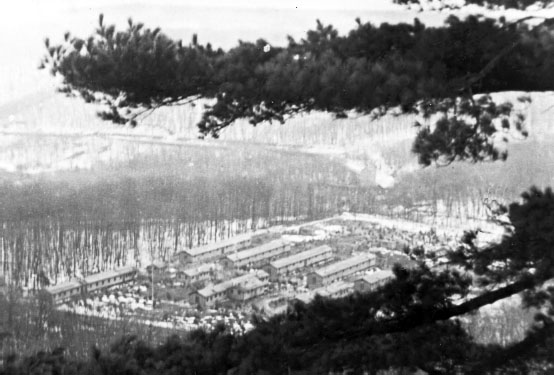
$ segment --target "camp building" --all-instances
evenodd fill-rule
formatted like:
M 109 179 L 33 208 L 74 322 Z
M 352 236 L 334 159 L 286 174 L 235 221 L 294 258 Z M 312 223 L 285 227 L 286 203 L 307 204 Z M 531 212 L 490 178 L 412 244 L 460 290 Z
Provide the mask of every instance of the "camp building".
M 200 263 L 217 260 L 227 255 L 250 246 L 252 238 L 251 234 L 242 234 L 222 241 L 188 249 L 183 250 L 177 253 L 178 260 L 184 263 Z
M 69 300 L 74 297 L 82 296 L 84 292 L 84 288 L 81 280 L 71 280 L 54 286 L 46 287 L 45 289 L 47 293 L 51 296 L 52 300 L 55 304 L 64 302 Z
M 394 278 L 394 273 L 390 270 L 379 270 L 372 273 L 367 274 L 363 276 L 356 280 L 354 287 L 356 291 L 361 292 L 367 292 L 372 291 L 381 286 L 385 284 Z
M 228 255 L 223 261 L 223 265 L 228 268 L 240 268 L 248 266 L 256 268 L 257 267 L 261 267 L 268 264 L 272 261 L 289 254 L 291 247 L 289 242 L 278 239 L 256 247 Z
M 54 303 L 62 303 L 74 297 L 82 296 L 87 293 L 107 288 L 116 285 L 129 282 L 135 279 L 137 271 L 136 267 L 124 267 L 119 269 L 93 274 L 81 279 L 75 279 L 53 286 L 45 288 L 45 290 L 51 297 Z
M 311 290 L 341 280 L 345 278 L 367 270 L 376 267 L 376 255 L 368 253 L 370 254 L 363 254 L 355 256 L 327 266 L 311 272 L 308 276 L 308 286 Z
M 235 301 L 244 302 L 256 297 L 263 295 L 265 291 L 265 288 L 268 284 L 267 280 L 262 281 L 257 278 L 251 278 L 240 284 L 230 289 L 229 294 L 229 298 Z
M 103 272 L 90 275 L 84 278 L 84 283 L 86 287 L 86 291 L 89 292 L 107 288 L 116 285 L 128 282 L 133 281 L 136 275 L 137 271 L 136 267 L 126 267 L 118 269 Z
M 304 293 L 297 294 L 294 299 L 306 303 L 310 303 L 314 299 L 316 295 L 320 295 L 321 297 L 332 298 L 340 298 L 348 295 L 353 293 L 355 289 L 355 283 L 343 281 L 339 281 Z
M 199 290 L 196 293 L 196 303 L 202 308 L 213 307 L 217 301 L 221 301 L 228 298 L 235 298 L 236 300 L 243 301 L 262 295 L 268 282 L 269 275 L 265 271 L 259 270 L 258 271 L 240 276 L 234 278 L 215 285 L 209 286 Z
M 333 252 L 332 248 L 326 245 L 318 247 L 276 260 L 270 263 L 268 269 L 271 280 L 278 280 L 280 277 L 288 275 L 292 271 L 319 264 L 330 260 L 333 256 Z
M 201 264 L 196 267 L 185 269 L 183 272 L 183 278 L 185 282 L 190 283 L 198 282 L 207 281 L 211 279 L 215 269 L 215 264 L 211 263 Z

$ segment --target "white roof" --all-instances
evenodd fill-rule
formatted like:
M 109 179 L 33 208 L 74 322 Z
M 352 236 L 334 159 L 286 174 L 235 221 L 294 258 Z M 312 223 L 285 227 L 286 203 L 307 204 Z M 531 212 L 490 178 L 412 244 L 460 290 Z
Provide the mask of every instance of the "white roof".
M 317 274 L 322 277 L 327 277 L 325 276 L 331 275 L 342 270 L 366 261 L 377 257 L 373 254 L 361 254 L 332 264 L 314 271 Z
M 117 269 L 106 271 L 90 275 L 84 278 L 84 280 L 87 284 L 95 282 L 104 280 L 110 278 L 124 275 L 129 273 L 136 272 L 136 268 L 134 267 L 125 267 Z
M 248 233 L 246 234 L 242 234 L 220 241 L 213 243 L 201 246 L 183 250 L 177 253 L 186 253 L 192 256 L 201 255 L 199 254 L 207 253 L 225 246 L 237 244 L 251 239 L 252 234 Z
M 387 279 L 394 277 L 394 274 L 392 270 L 378 270 L 378 271 L 368 274 L 364 275 L 357 280 L 361 280 L 371 284 L 378 282 L 382 280 Z
M 355 284 L 351 282 L 339 281 L 326 286 L 326 287 L 317 288 L 313 292 L 322 296 L 331 296 L 335 293 L 346 290 L 350 290 L 349 289 L 353 291 L 354 285 Z
M 269 242 L 256 247 L 228 255 L 227 258 L 233 261 L 238 261 L 246 259 L 259 254 L 262 254 L 273 249 L 283 246 L 287 244 L 287 242 L 283 240 L 275 240 L 270 242 Z
M 286 267 L 292 264 L 306 260 L 316 256 L 327 252 L 331 252 L 333 250 L 329 246 L 323 245 L 297 254 L 271 262 L 270 265 L 275 268 L 279 269 L 283 267 Z
M 247 273 L 249 274 L 242 275 L 238 277 L 228 280 L 218 284 L 206 287 L 197 291 L 201 295 L 204 297 L 208 297 L 215 294 L 219 293 L 224 292 L 233 286 L 240 285 L 247 282 L 252 279 L 257 279 L 257 273 Z
M 51 294 L 55 294 L 69 290 L 80 287 L 82 284 L 77 280 L 71 280 L 54 286 L 50 286 L 45 288 L 46 291 Z
M 213 263 L 208 263 L 206 264 L 202 264 L 197 267 L 186 269 L 183 272 L 186 276 L 191 277 L 204 273 L 209 272 L 215 267 Z
M 262 270 L 255 270 L 255 274 L 257 278 L 262 279 L 266 278 L 265 279 L 269 278 L 269 274 L 266 271 Z

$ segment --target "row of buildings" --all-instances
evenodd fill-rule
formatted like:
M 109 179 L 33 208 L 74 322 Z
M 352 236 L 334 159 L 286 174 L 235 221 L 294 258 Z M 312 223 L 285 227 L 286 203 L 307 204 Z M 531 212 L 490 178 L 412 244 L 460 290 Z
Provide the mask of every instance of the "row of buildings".
M 307 282 L 308 288 L 313 289 L 324 286 L 368 270 L 377 268 L 377 258 L 374 254 L 368 253 L 354 256 L 346 259 L 326 266 L 309 273 Z
M 197 291 L 195 295 L 195 302 L 202 308 L 212 307 L 218 302 L 226 299 L 238 302 L 244 302 L 264 294 L 270 281 L 278 281 L 285 278 L 295 271 L 331 261 L 334 256 L 332 248 L 324 245 L 273 261 L 264 267 L 269 273 L 259 269 L 256 274 L 246 274 L 215 285 L 209 286 Z M 301 300 L 310 300 L 317 294 L 325 297 L 336 298 L 345 296 L 354 292 L 354 290 L 363 291 L 371 290 L 388 281 L 392 276 L 392 271 L 377 271 L 377 257 L 373 254 L 361 254 L 326 266 L 311 272 L 308 276 L 308 287 L 312 290 L 298 297 Z M 279 240 L 260 247 L 261 250 L 257 248 L 234 254 L 247 253 L 244 257 L 233 257 L 233 261 L 260 257 L 266 253 L 272 254 L 274 251 L 280 255 L 289 251 L 289 244 L 286 249 L 283 244 L 279 245 Z M 205 265 L 205 271 L 202 266 L 193 269 L 188 272 L 196 276 L 198 281 L 202 274 L 208 275 L 210 271 L 209 265 Z M 349 281 L 363 273 L 371 270 L 376 272 L 358 277 L 355 282 Z M 239 267 L 245 263 L 234 262 L 236 263 L 226 264 L 227 267 Z M 263 262 L 258 260 L 247 264 L 260 266 Z
M 195 302 L 202 308 L 214 307 L 216 303 L 226 299 L 229 299 L 238 302 L 244 302 L 264 294 L 266 288 L 268 284 L 269 275 L 264 270 L 257 270 L 256 272 L 245 274 L 215 285 L 208 286 L 197 291 L 195 295 Z
M 309 250 L 298 253 L 288 257 L 283 258 L 270 262 L 268 269 L 271 281 L 276 281 L 281 278 L 289 276 L 291 272 L 308 267 L 313 266 L 330 261 L 334 257 L 332 248 L 326 245 L 324 245 Z
M 341 261 L 329 264 L 335 256 L 333 249 L 326 245 L 320 246 L 291 255 L 291 243 L 281 239 L 271 241 L 255 247 L 247 248 L 252 244 L 250 238 L 245 235 L 241 235 L 222 242 L 193 249 L 189 249 L 181 252 L 180 260 L 193 266 L 184 271 L 184 279 L 189 283 L 209 281 L 214 279 L 215 264 L 201 263 L 208 260 L 213 261 L 219 260 L 224 269 L 233 270 L 248 268 L 258 269 L 260 273 L 266 271 L 265 276 L 256 278 L 249 274 L 237 277 L 215 285 L 211 285 L 197 291 L 194 298 L 196 303 L 202 308 L 211 307 L 217 302 L 228 299 L 238 302 L 245 301 L 261 296 L 267 288 L 268 280 L 273 282 L 285 280 L 293 274 L 303 269 L 316 267 L 324 264 L 328 264 L 308 274 L 307 281 L 308 288 L 312 289 L 311 294 L 318 294 L 330 297 L 339 297 L 354 292 L 354 283 L 345 280 L 352 280 L 356 275 L 379 268 L 378 257 L 371 253 L 357 255 Z
M 372 291 L 384 285 L 388 282 L 394 278 L 394 274 L 392 270 L 377 270 L 374 272 L 366 274 L 359 278 L 355 280 L 354 285 L 354 289 L 359 292 L 363 293 Z
M 231 254 L 251 246 L 252 240 L 251 234 L 241 234 L 222 241 L 180 251 L 176 255 L 180 262 L 187 264 L 188 263 L 202 263 L 219 260 L 229 254 Z
M 336 254 L 330 246 L 325 245 L 295 253 L 291 251 L 291 243 L 281 238 L 253 247 L 252 234 L 242 234 L 222 241 L 178 252 L 176 257 L 187 268 L 178 273 L 188 285 L 199 282 L 208 283 L 219 278 L 228 271 L 234 272 L 240 269 L 253 268 L 265 273 L 259 277 L 248 274 L 214 285 L 203 288 L 194 293 L 195 300 L 201 307 L 208 307 L 223 299 L 230 299 L 236 301 L 245 301 L 262 295 L 267 289 L 267 283 L 285 280 L 305 269 L 316 269 L 307 275 L 307 286 L 313 293 L 331 297 L 338 297 L 362 288 L 362 281 L 355 281 L 360 285 L 354 289 L 353 280 L 362 273 L 384 267 L 384 256 L 377 256 L 378 252 L 361 254 L 339 261 L 334 261 Z M 46 288 L 56 302 L 61 302 L 83 294 L 133 280 L 138 270 L 129 268 L 100 273 L 77 280 L 73 280 L 53 287 Z M 337 234 L 341 227 L 337 226 Z
M 365 274 L 359 277 L 352 282 L 343 280 L 319 287 L 304 293 L 297 294 L 294 299 L 305 303 L 309 303 L 318 295 L 329 298 L 341 298 L 356 292 L 364 293 L 372 291 L 378 288 L 394 278 L 394 273 L 390 270 L 377 270 L 373 272 Z
M 45 288 L 45 291 L 51 296 L 53 303 L 61 303 L 70 300 L 71 298 L 84 296 L 88 293 L 107 288 L 116 285 L 130 282 L 134 280 L 138 270 L 134 267 L 125 267 L 90 275 L 86 277 L 72 280 L 53 286 Z
M 222 260 L 222 264 L 227 268 L 231 269 L 235 269 L 247 267 L 256 268 L 262 268 L 272 261 L 290 253 L 291 247 L 289 242 L 279 239 L 263 244 L 262 245 L 228 255 Z
M 259 268 L 265 266 L 272 261 L 289 253 L 291 249 L 291 245 L 286 241 L 279 239 L 254 247 L 250 247 L 252 244 L 252 238 L 250 234 L 243 234 L 219 242 L 184 250 L 177 253 L 177 258 L 182 264 L 201 265 L 210 262 L 215 262 L 220 261 L 227 268 L 233 269 L 246 268 L 244 267 Z

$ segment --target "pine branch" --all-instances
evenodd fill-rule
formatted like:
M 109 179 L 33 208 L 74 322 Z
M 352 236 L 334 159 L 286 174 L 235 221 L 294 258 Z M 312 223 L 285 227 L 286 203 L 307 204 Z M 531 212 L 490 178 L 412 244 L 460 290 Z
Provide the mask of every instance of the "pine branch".
M 144 109 L 136 113 L 132 116 L 128 118 L 128 121 L 133 121 L 140 117 L 140 116 L 144 115 L 143 119 L 149 116 L 156 110 L 163 107 L 170 106 L 180 106 L 189 104 L 194 102 L 200 99 L 200 95 L 196 95 L 186 101 L 182 98 L 177 98 L 163 101 L 153 106 Z
M 528 278 L 486 293 L 460 304 L 435 310 L 429 309 L 420 309 L 410 312 L 403 316 L 396 319 L 372 321 L 364 327 L 351 329 L 338 336 L 329 334 L 324 337 L 328 340 L 354 339 L 366 336 L 381 334 L 385 334 L 409 331 L 420 326 L 431 324 L 469 313 L 482 307 L 524 291 L 534 287 L 540 283 L 532 278 Z
M 514 50 L 518 46 L 522 43 L 518 41 L 506 47 L 501 51 L 492 59 L 476 74 L 469 78 L 466 84 L 466 89 L 469 88 L 476 83 L 484 78 L 500 61 L 504 57 Z M 550 18 L 538 16 L 527 16 L 505 24 L 503 28 L 511 27 L 532 19 L 543 19 L 543 22 L 549 22 L 554 21 L 554 18 Z

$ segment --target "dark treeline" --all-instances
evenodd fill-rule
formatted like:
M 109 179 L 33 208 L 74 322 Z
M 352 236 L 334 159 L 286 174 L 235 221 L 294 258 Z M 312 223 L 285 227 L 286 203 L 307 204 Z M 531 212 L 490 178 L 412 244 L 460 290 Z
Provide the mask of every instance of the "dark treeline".
M 168 260 L 178 250 L 225 238 L 240 233 L 288 221 L 318 218 L 336 214 L 346 193 L 339 187 L 356 181 L 356 177 L 339 164 L 316 157 L 287 153 L 253 150 L 245 148 L 204 148 L 176 152 L 165 156 L 146 158 L 100 172 L 96 170 L 64 173 L 54 180 L 46 176 L 19 183 L 6 181 L 1 184 L 0 211 L 0 261 L 13 282 L 37 288 L 60 279 L 109 269 L 127 264 L 130 259 L 145 261 Z M 371 189 L 360 189 L 352 199 L 353 209 L 365 212 L 371 209 Z M 336 184 L 336 188 L 329 188 L 326 183 Z

